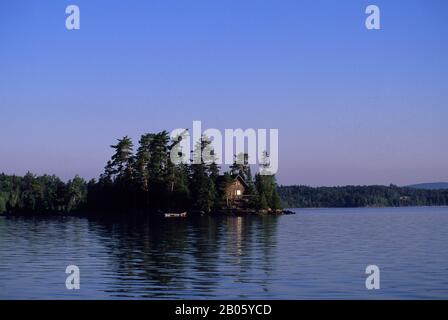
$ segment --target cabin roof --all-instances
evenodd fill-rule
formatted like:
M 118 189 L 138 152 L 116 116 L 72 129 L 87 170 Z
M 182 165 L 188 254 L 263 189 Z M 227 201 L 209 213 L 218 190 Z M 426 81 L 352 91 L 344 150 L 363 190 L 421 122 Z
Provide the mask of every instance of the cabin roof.
M 245 188 L 248 188 L 248 185 L 245 180 L 242 176 L 238 174 L 238 176 L 237 174 L 234 178 L 234 181 L 238 180 L 243 184 Z

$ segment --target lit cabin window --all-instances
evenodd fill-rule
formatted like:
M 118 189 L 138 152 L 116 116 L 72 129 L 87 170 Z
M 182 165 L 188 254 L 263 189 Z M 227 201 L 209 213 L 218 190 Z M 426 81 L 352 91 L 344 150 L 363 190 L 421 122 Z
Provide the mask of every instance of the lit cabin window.
M 241 194 L 241 190 L 237 190 L 236 193 L 236 195 L 240 196 Z

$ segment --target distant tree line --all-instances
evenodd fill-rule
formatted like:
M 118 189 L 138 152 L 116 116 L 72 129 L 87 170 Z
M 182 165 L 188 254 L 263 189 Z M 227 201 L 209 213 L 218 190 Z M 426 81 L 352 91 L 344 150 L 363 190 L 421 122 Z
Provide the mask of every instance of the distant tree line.
M 405 187 L 399 187 L 394 185 L 386 186 L 375 185 L 373 186 L 353 186 L 331 187 L 288 186 L 279 186 L 278 191 L 283 203 L 284 207 L 294 208 L 329 207 L 388 207 L 411 206 L 444 206 L 448 205 L 448 189 L 430 190 Z
M 49 175 L 37 176 L 31 173 L 27 173 L 24 177 L 10 176 L 4 174 L 0 174 L 0 214 L 7 212 L 14 214 L 49 213 L 67 213 L 85 209 L 87 196 L 87 185 L 85 181 L 78 176 L 68 182 L 64 182 L 54 175 Z
M 149 133 L 141 136 L 138 147 L 135 152 L 132 140 L 127 136 L 120 139 L 112 147 L 114 151 L 98 181 L 94 179 L 86 182 L 78 176 L 66 183 L 54 176 L 36 176 L 30 173 L 23 177 L 0 175 L 0 213 L 24 214 L 43 213 L 69 213 L 78 212 L 99 213 L 121 213 L 138 212 L 150 214 L 163 210 L 193 210 L 207 213 L 222 209 L 226 205 L 225 192 L 226 187 L 236 175 L 240 175 L 248 185 L 247 193 L 251 195 L 250 204 L 255 210 L 281 209 L 281 201 L 277 191 L 275 175 L 252 175 L 247 154 L 239 154 L 227 172 L 222 173 L 215 161 L 174 164 L 170 159 L 170 151 L 182 152 L 178 145 L 182 137 L 172 140 L 167 131 L 157 133 Z M 211 142 L 205 135 L 194 149 L 200 156 L 205 148 L 210 148 Z
M 250 206 L 256 210 L 277 209 L 284 207 L 363 207 L 448 205 L 448 189 L 430 190 L 394 186 L 354 186 L 334 187 L 278 186 L 274 175 L 252 174 L 247 154 L 238 154 L 227 172 L 222 173 L 215 161 L 200 161 L 199 165 L 192 162 L 175 164 L 170 159 L 170 154 L 173 149 L 181 154 L 179 143 L 181 139 L 171 139 L 166 131 L 150 133 L 141 136 L 138 147 L 135 152 L 132 140 L 128 137 L 121 138 L 112 147 L 114 152 L 97 182 L 94 178 L 88 182 L 78 176 L 66 182 L 53 175 L 37 176 L 29 172 L 23 177 L 0 174 L 0 213 L 19 214 L 88 213 L 121 213 L 138 212 L 149 214 L 162 210 L 194 210 L 208 213 L 219 210 L 226 206 L 225 188 L 237 174 L 244 179 L 248 186 L 246 193 L 250 195 Z M 210 148 L 211 142 L 206 136 L 194 147 L 196 154 L 201 155 L 203 150 Z

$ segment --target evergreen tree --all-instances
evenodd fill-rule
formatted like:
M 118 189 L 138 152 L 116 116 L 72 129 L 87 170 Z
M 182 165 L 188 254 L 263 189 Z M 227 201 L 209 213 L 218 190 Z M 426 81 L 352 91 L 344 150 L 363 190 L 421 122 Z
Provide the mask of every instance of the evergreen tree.
M 131 180 L 132 176 L 133 152 L 133 145 L 132 140 L 126 136 L 121 139 L 119 139 L 117 145 L 110 145 L 115 151 L 111 159 L 107 164 L 105 169 L 105 173 L 106 177 L 112 181 L 119 180 Z
M 109 191 L 109 199 L 103 199 L 110 202 L 110 206 L 116 210 L 131 210 L 135 208 L 135 186 L 133 178 L 134 178 L 134 166 L 133 145 L 132 140 L 126 136 L 121 139 L 119 139 L 117 144 L 111 146 L 115 151 L 111 159 L 107 164 L 105 169 L 105 173 L 100 181 L 106 186 L 110 186 Z
M 196 145 L 193 154 L 193 158 L 195 158 L 197 163 L 193 163 L 191 167 L 190 188 L 192 195 L 193 208 L 206 212 L 210 212 L 215 202 L 216 197 L 214 184 L 209 175 L 209 165 L 204 162 L 209 162 L 211 159 L 203 159 L 203 151 L 211 144 L 210 140 L 203 136 L 200 141 Z
M 260 209 L 269 209 L 276 210 L 282 208 L 281 201 L 277 189 L 277 185 L 275 175 L 269 173 L 269 156 L 267 152 L 264 152 L 264 156 L 261 165 L 262 168 L 260 173 L 255 176 L 255 183 L 258 195 Z
M 149 178 L 149 188 L 148 190 L 150 205 L 152 209 L 164 209 L 168 204 L 168 195 L 171 188 L 169 178 L 168 165 L 170 161 L 169 158 L 169 136 L 167 131 L 163 131 L 154 135 L 154 136 L 150 143 L 149 150 L 150 158 L 147 167 L 147 174 Z
M 190 196 L 189 185 L 189 175 L 190 173 L 188 165 L 181 163 L 178 164 L 174 163 L 169 159 L 167 163 L 167 182 L 169 186 L 169 207 L 175 209 L 184 210 L 189 207 Z M 169 148 L 170 153 L 175 151 L 181 158 L 183 155 L 182 150 L 180 147 L 180 142 L 183 136 L 180 136 L 173 139 L 171 144 Z
M 234 176 L 240 175 L 246 182 L 251 181 L 252 181 L 251 169 L 250 168 L 249 161 L 249 157 L 247 153 L 239 153 L 237 156 L 236 154 L 234 158 L 234 162 L 230 167 L 230 173 Z
M 147 192 L 149 189 L 149 163 L 151 156 L 151 145 L 154 138 L 156 134 L 145 134 L 140 137 L 139 143 L 139 147 L 136 154 L 135 161 L 135 178 L 138 186 L 141 191 Z

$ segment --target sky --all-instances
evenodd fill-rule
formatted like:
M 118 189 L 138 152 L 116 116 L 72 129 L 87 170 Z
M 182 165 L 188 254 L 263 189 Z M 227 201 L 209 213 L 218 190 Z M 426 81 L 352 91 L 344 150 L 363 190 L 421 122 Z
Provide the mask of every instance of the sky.
M 448 21 L 448 0 L 369 1 L 295 0 L 212 0 L 102 1 L 98 0 L 42 1 L 5 0 L 0 2 L 0 172 L 22 175 L 27 172 L 55 174 L 66 180 L 78 174 L 87 179 L 99 176 L 112 153 L 111 144 L 125 135 L 132 137 L 136 145 L 141 133 L 191 127 L 194 120 L 201 120 L 203 128 L 274 128 L 279 130 L 279 168 L 277 179 L 280 184 L 302 184 L 316 186 L 383 184 L 404 185 L 425 182 L 448 181 Z M 372 3 L 381 9 L 381 30 L 367 30 L 365 9 Z M 71 4 L 79 5 L 81 30 L 67 30 L 65 8 Z

